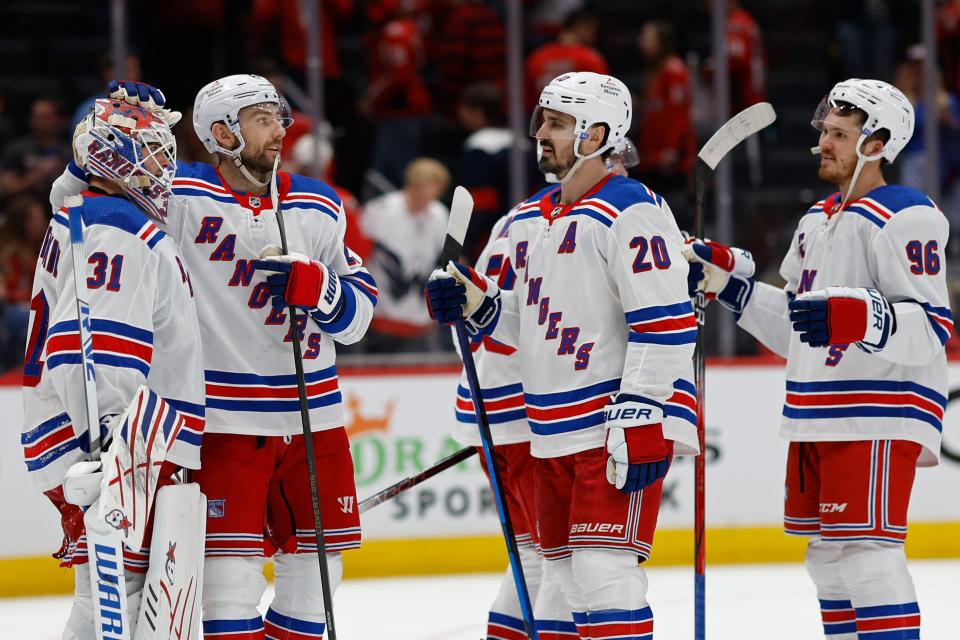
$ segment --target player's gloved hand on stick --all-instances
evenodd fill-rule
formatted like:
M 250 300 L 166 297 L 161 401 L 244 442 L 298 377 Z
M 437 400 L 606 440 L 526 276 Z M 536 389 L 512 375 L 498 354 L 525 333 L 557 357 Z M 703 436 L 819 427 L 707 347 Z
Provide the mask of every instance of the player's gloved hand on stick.
M 100 496 L 101 483 L 103 475 L 101 461 L 97 460 L 84 460 L 73 464 L 67 470 L 62 487 L 62 494 L 66 502 L 75 505 L 85 507 L 93 503 Z M 104 415 L 100 419 L 100 451 L 101 455 L 109 448 L 113 438 L 114 430 L 119 424 L 119 415 Z
M 790 316 L 794 331 L 799 332 L 801 341 L 815 347 L 840 344 L 856 344 L 865 351 L 873 353 L 884 348 L 888 339 L 896 330 L 896 320 L 893 308 L 882 294 L 872 288 L 829 287 L 823 290 L 805 292 L 789 302 Z
M 606 473 L 608 482 L 625 494 L 640 491 L 666 475 L 672 455 L 672 443 L 664 439 L 662 427 L 662 408 L 644 397 L 627 394 L 618 394 L 605 410 L 606 448 L 608 455 Z
M 281 254 L 280 248 L 271 244 L 261 252 L 261 259 L 253 262 L 254 269 L 271 273 L 266 278 L 269 287 L 273 308 L 282 309 L 290 305 L 303 309 L 321 321 L 333 320 L 342 310 L 344 303 L 342 288 L 338 275 L 324 264 L 299 253 Z
M 122 100 L 141 107 L 160 116 L 172 127 L 180 121 L 182 117 L 181 112 L 166 108 L 166 99 L 162 91 L 146 83 L 122 80 L 111 80 L 108 84 L 108 96 L 113 99 Z
M 459 319 L 464 319 L 467 330 L 472 334 L 483 334 L 493 330 L 501 309 L 500 290 L 493 281 L 465 265 L 451 261 L 444 270 L 435 270 L 428 281 L 425 292 L 428 309 L 431 318 L 442 324 L 450 324 Z
M 689 238 L 683 249 L 684 256 L 690 263 L 690 269 L 688 273 L 688 292 L 692 298 L 698 292 L 703 292 L 708 300 L 717 299 L 723 306 L 740 315 L 749 301 L 754 286 L 755 264 L 749 252 L 735 247 L 729 247 L 712 241 Z

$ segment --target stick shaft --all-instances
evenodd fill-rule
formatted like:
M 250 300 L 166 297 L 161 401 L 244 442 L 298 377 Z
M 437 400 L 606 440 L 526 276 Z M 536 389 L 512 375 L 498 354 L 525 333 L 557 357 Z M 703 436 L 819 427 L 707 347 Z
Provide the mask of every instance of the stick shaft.
M 327 639 L 337 640 L 333 611 L 333 601 L 320 504 L 317 472 L 305 380 L 296 307 L 288 305 L 287 310 L 289 315 L 290 333 L 298 390 L 300 413 L 311 496 L 315 535 L 317 544 L 317 553 L 321 576 L 321 585 L 325 614 Z M 287 255 L 288 249 L 283 216 L 279 203 L 275 201 L 276 213 L 280 235 L 282 253 Z
M 361 514 L 399 495 L 450 468 L 457 465 L 475 455 L 478 450 L 474 447 L 465 447 L 417 474 L 404 479 L 363 500 L 358 507 Z
M 694 377 L 696 392 L 697 430 L 700 453 L 695 457 L 694 466 L 695 485 L 694 498 L 694 541 L 695 545 L 694 604 L 695 640 L 705 640 L 705 530 L 706 482 L 705 409 L 705 367 L 704 338 L 706 302 L 704 292 L 696 292 L 695 309 L 698 327 L 694 356 Z M 707 165 L 698 161 L 695 179 L 696 199 L 694 230 L 696 237 L 702 238 L 704 233 L 704 202 L 709 179 L 712 173 Z

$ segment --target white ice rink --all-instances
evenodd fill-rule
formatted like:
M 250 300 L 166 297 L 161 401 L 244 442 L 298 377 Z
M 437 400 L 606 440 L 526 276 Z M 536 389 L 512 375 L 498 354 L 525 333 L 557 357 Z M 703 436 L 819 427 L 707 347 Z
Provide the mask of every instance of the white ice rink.
M 497 591 L 499 575 L 473 575 L 463 576 L 346 581 L 336 596 L 337 629 L 340 640 L 476 640 L 484 637 L 485 608 Z M 708 568 L 708 639 L 713 640 L 810 640 L 822 637 L 814 591 L 801 565 L 741 565 Z M 954 560 L 910 562 L 922 612 L 922 637 L 926 640 L 960 640 L 960 561 Z M 650 598 L 656 617 L 656 640 L 689 640 L 692 636 L 692 575 L 688 568 L 650 569 Z M 23 640 L 58 640 L 70 605 L 67 597 L 0 599 L 0 638 Z M 272 589 L 265 595 L 263 610 L 272 596 Z

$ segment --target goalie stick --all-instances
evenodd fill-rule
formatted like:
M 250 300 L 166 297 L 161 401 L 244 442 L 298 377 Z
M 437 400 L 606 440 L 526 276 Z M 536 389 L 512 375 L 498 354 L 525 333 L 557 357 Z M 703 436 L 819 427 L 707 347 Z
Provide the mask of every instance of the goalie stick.
M 456 334 L 473 403 L 492 488 L 523 617 L 526 634 L 530 640 L 538 640 L 529 594 L 520 560 L 519 553 L 501 479 L 494 454 L 493 440 L 482 397 L 478 377 L 463 319 L 457 319 L 454 324 Z M 464 187 L 458 185 L 455 190 L 444 244 L 439 264 L 443 267 L 460 256 L 474 205 L 472 197 Z
M 695 620 L 695 640 L 705 640 L 705 396 L 705 357 L 703 347 L 703 331 L 707 301 L 703 292 L 697 292 L 695 302 L 698 329 L 694 354 L 697 413 L 697 428 L 700 454 L 695 458 L 695 521 L 694 525 L 695 557 L 695 592 L 694 596 Z M 695 210 L 694 235 L 702 240 L 704 233 L 704 200 L 711 176 L 717 165 L 737 144 L 773 123 L 777 117 L 771 104 L 763 102 L 752 105 L 734 116 L 718 129 L 699 151 L 695 177 L 696 206 Z

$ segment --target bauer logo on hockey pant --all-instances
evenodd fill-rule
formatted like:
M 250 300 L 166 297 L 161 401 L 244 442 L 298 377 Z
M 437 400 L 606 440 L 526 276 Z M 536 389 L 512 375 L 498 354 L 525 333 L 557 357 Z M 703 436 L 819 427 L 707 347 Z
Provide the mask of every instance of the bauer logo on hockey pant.
M 337 499 L 343 513 L 352 513 L 354 509 L 355 501 L 355 496 L 342 496 Z
M 595 533 L 607 533 L 617 535 L 622 535 L 624 531 L 624 525 L 618 524 L 591 522 L 593 523 L 575 523 L 571 525 L 570 534 Z
M 218 499 L 214 500 L 208 500 L 208 505 L 207 514 L 208 518 L 223 518 L 225 514 L 225 499 Z
M 820 513 L 840 513 L 844 512 L 847 506 L 847 503 L 820 503 Z

